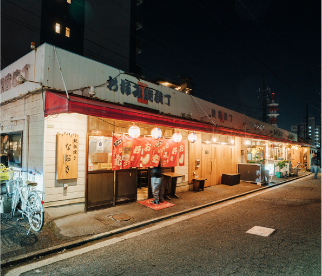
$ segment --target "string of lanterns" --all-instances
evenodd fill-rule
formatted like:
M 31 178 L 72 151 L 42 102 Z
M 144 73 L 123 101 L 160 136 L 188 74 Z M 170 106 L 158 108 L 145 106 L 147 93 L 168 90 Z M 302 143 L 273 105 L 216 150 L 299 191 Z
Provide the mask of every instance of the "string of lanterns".
M 130 127 L 128 132 L 130 137 L 136 139 L 134 138 L 138 138 L 140 135 L 140 128 L 133 123 L 133 126 Z M 151 132 L 151 136 L 155 139 L 160 139 L 162 135 L 162 132 L 160 128 L 156 127 L 154 127 Z M 182 140 L 182 135 L 178 132 L 180 131 L 177 131 L 173 134 L 172 139 L 173 141 L 177 143 L 181 142 Z M 193 132 L 191 132 L 188 136 L 188 140 L 192 143 L 194 143 L 197 139 L 197 135 Z

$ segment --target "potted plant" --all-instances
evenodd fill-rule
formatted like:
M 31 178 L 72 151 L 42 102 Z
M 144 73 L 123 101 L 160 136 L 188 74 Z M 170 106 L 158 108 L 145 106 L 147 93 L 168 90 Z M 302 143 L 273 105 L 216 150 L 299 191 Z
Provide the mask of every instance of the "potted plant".
M 279 161 L 275 166 L 275 167 L 279 167 L 279 172 L 276 173 L 276 177 L 278 178 L 282 177 L 282 171 L 281 171 L 285 166 L 286 168 L 286 164 L 289 162 L 285 160 L 283 161 Z

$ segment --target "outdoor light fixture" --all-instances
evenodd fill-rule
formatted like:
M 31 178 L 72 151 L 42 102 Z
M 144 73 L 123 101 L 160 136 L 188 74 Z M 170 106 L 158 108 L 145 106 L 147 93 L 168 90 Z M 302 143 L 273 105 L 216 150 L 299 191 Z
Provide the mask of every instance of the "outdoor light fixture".
M 94 86 L 90 86 L 90 89 L 88 93 L 90 96 L 94 96 L 95 95 Z
M 151 132 L 151 136 L 155 139 L 157 139 L 161 138 L 162 134 L 162 132 L 160 128 L 156 127 L 154 128 L 153 128 Z
M 193 132 L 191 132 L 188 136 L 188 140 L 192 143 L 194 143 L 197 139 L 197 135 Z
M 140 128 L 133 123 L 133 126 L 130 127 L 128 133 L 129 131 L 129 136 L 132 138 L 138 138 L 140 135 Z
M 174 133 L 172 137 L 173 141 L 177 143 L 181 142 L 182 140 L 182 136 L 178 131 Z
M 251 143 L 251 142 L 247 140 L 246 142 L 245 140 L 245 145 L 250 145 Z

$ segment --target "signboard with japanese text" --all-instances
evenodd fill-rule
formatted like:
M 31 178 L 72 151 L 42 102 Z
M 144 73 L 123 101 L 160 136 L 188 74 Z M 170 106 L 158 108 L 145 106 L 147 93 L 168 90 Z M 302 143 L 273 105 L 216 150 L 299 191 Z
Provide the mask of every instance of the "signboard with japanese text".
M 59 132 L 56 136 L 57 146 L 57 180 L 68 179 L 74 179 L 78 177 L 78 146 L 79 138 L 77 134 L 72 134 L 72 135 L 64 133 L 65 134 L 59 134 Z

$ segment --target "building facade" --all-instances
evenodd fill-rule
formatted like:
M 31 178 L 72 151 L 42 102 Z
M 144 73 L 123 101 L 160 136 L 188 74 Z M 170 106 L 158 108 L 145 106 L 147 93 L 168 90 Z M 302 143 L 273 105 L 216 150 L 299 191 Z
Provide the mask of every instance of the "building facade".
M 257 168 L 252 182 L 262 182 L 263 167 L 270 164 L 274 171 L 275 164 L 280 160 L 289 160 L 294 164 L 306 162 L 309 169 L 309 146 L 298 142 L 295 134 L 177 90 L 141 79 L 121 70 L 47 44 L 43 44 L 1 71 L 1 162 L 16 170 L 35 171 L 38 188 L 45 192 L 44 203 L 46 214 L 55 217 L 112 206 L 118 203 L 138 200 L 140 172 L 144 171 L 147 175 L 146 199 L 151 196 L 151 175 L 155 166 L 151 165 L 150 160 L 161 161 L 163 172 L 175 172 L 181 175 L 176 180 L 175 186 L 178 192 L 191 190 L 194 178 L 201 177 L 206 179 L 205 186 L 220 184 L 224 173 L 237 173 L 239 163 Z M 128 137 L 129 129 L 133 124 L 141 129 L 140 137 L 136 140 Z M 156 127 L 162 130 L 161 140 L 151 138 L 151 130 Z M 179 145 L 171 140 L 176 133 L 181 133 L 182 139 Z M 127 163 L 135 154 L 139 154 L 136 165 Z M 159 156 L 153 151 L 143 156 L 144 150 L 158 150 L 161 145 Z M 197 141 L 188 141 L 190 133 L 196 133 Z M 117 155 L 117 146 L 121 153 Z

